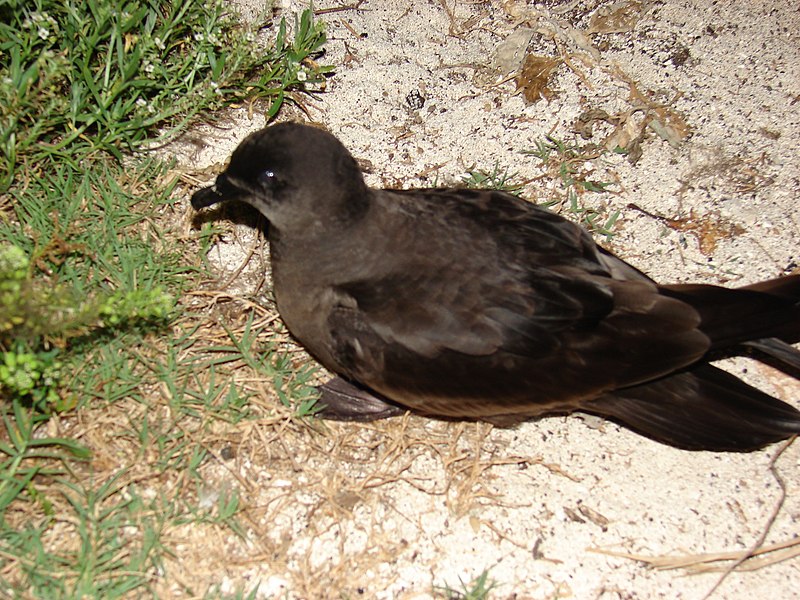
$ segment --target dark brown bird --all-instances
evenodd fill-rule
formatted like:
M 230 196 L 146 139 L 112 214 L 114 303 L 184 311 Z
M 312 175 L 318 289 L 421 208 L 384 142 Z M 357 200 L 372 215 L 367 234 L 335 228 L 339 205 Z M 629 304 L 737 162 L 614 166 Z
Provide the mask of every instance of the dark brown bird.
M 327 368 L 341 376 L 322 387 L 326 412 L 338 418 L 367 419 L 393 415 L 407 408 L 431 416 L 480 419 L 506 425 L 543 414 L 584 411 L 610 417 L 663 442 L 690 449 L 747 450 L 800 433 L 800 412 L 708 363 L 716 357 L 751 352 L 796 376 L 800 371 L 800 352 L 788 344 L 800 341 L 800 276 L 795 275 L 734 289 L 703 285 L 661 285 L 596 244 L 585 230 L 551 212 L 503 192 L 456 189 L 377 190 L 368 188 L 354 159 L 335 137 L 315 127 L 281 123 L 248 136 L 233 153 L 229 166 L 212 187 L 199 190 L 191 200 L 195 210 L 226 200 L 241 200 L 257 208 L 268 220 L 275 295 L 280 315 L 295 338 Z

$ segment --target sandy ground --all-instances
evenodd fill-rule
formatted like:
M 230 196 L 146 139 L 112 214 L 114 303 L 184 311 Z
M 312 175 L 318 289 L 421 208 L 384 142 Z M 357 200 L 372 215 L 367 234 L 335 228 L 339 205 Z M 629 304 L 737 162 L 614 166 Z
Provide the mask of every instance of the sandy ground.
M 546 136 L 585 144 L 572 132 L 577 116 L 593 108 L 626 118 L 627 128 L 599 122 L 593 140 L 601 144 L 606 136 L 641 132 L 646 107 L 668 106 L 661 123 L 671 127 L 672 145 L 647 128 L 636 165 L 611 152 L 582 165 L 600 181 L 614 181 L 613 194 L 583 194 L 582 201 L 609 214 L 621 211 L 610 248 L 662 282 L 698 281 L 737 285 L 793 271 L 800 260 L 800 221 L 796 212 L 800 180 L 800 14 L 790 1 L 724 2 L 676 0 L 648 3 L 570 2 L 459 2 L 368 0 L 358 8 L 325 14 L 329 36 L 324 62 L 337 66 L 325 92 L 305 101 L 310 118 L 331 130 L 369 169 L 367 180 L 373 186 L 411 187 L 458 182 L 468 169 L 508 169 L 522 180 L 539 178 L 545 171 L 534 157 L 522 153 Z M 686 569 L 656 570 L 642 562 L 607 552 L 651 557 L 745 551 L 759 543 L 795 542 L 800 530 L 800 446 L 792 445 L 769 467 L 780 446 L 747 454 L 695 453 L 665 447 L 612 424 L 574 417 L 544 419 L 509 430 L 412 418 L 372 427 L 334 424 L 307 448 L 297 449 L 292 469 L 276 458 L 282 450 L 244 444 L 226 470 L 250 482 L 246 495 L 260 539 L 206 572 L 225 588 L 260 582 L 259 597 L 427 598 L 435 585 L 458 588 L 488 569 L 495 598 L 702 598 L 714 588 L 721 572 L 687 575 Z M 529 53 L 568 57 L 553 73 L 546 99 L 529 104 L 497 68 L 497 49 L 512 33 L 528 28 Z M 715 598 L 794 598 L 800 583 L 800 561 L 796 558 L 761 568 L 731 573 L 711 595 Z M 201 130 L 207 146 L 182 156 L 194 168 L 224 163 L 237 143 L 264 120 L 242 114 L 233 128 Z M 752 362 L 736 361 L 726 367 L 791 403 L 800 401 L 799 384 Z M 253 232 L 242 227 L 210 253 L 224 279 L 248 251 Z M 523 195 L 538 201 L 564 196 L 558 180 L 537 179 L 527 186 Z M 263 260 L 252 260 L 232 289 L 248 294 L 248 273 L 262 276 Z M 506 69 L 524 56 L 525 44 L 504 46 Z M 586 28 L 615 25 L 624 31 L 589 35 Z M 600 9 L 621 20 L 591 18 Z

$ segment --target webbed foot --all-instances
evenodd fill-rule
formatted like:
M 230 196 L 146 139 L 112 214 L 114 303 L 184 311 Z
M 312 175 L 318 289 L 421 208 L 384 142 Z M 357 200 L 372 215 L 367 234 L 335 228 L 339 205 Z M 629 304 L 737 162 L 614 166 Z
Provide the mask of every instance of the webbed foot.
M 359 421 L 366 422 L 405 414 L 406 409 L 395 404 L 367 389 L 353 384 L 339 377 L 335 377 L 318 388 L 322 394 L 319 403 L 324 408 L 316 415 L 324 419 L 344 421 Z

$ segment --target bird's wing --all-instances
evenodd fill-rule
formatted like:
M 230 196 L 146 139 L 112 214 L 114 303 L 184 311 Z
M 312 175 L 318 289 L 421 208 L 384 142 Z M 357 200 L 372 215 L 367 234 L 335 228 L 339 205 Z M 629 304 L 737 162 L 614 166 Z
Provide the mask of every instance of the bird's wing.
M 614 417 L 641 433 L 676 446 L 690 449 L 748 451 L 796 434 L 800 429 L 800 413 L 791 406 L 772 397 L 740 380 L 736 377 L 709 364 L 700 364 L 688 370 L 651 382 L 614 391 L 588 403 L 584 408 L 606 417 Z
M 404 387 L 429 396 L 538 397 L 550 400 L 588 398 L 623 385 L 634 385 L 669 373 L 700 358 L 708 348 L 708 339 L 697 329 L 699 314 L 680 299 L 665 297 L 651 280 L 609 253 L 599 250 L 587 232 L 562 218 L 506 194 L 435 190 L 393 195 L 388 198 L 415 211 L 414 228 L 399 229 L 394 222 L 384 228 L 403 241 L 397 252 L 382 254 L 379 267 L 368 275 L 337 283 L 327 325 L 337 372 L 387 393 Z M 375 387 L 391 379 L 392 384 L 382 388 Z
M 524 280 L 501 274 L 440 273 L 406 270 L 402 276 L 353 282 L 337 287 L 338 301 L 327 319 L 335 357 L 343 373 L 368 384 L 373 376 L 400 378 L 398 371 L 407 371 L 407 378 L 433 382 L 437 377 L 451 382 L 455 379 L 508 380 L 500 385 L 526 389 L 538 382 L 543 396 L 588 396 L 620 386 L 651 380 L 699 359 L 708 347 L 706 337 L 696 329 L 698 315 L 682 302 L 659 295 L 657 287 L 646 281 L 621 281 L 595 276 L 583 276 L 544 269 L 529 271 Z
M 524 355 L 540 355 L 551 350 L 556 342 L 555 336 L 560 330 L 593 323 L 610 312 L 612 305 L 611 292 L 589 282 L 574 282 L 565 278 L 551 279 L 539 278 L 535 287 L 513 279 L 506 273 L 487 273 L 479 277 L 464 268 L 454 265 L 441 272 L 428 268 L 404 269 L 402 275 L 390 275 L 379 279 L 354 281 L 337 287 L 341 301 L 331 317 L 337 321 L 331 324 L 355 332 L 367 328 L 387 344 L 398 344 L 429 359 L 445 349 L 476 356 L 489 355 L 501 348 Z

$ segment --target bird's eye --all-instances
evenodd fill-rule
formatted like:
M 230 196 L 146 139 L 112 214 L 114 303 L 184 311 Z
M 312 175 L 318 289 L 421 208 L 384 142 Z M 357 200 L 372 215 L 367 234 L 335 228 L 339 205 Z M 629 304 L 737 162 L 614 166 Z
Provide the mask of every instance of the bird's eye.
M 259 183 L 265 187 L 270 188 L 274 188 L 277 184 L 277 178 L 273 170 L 269 169 L 263 171 L 259 174 L 258 179 Z

